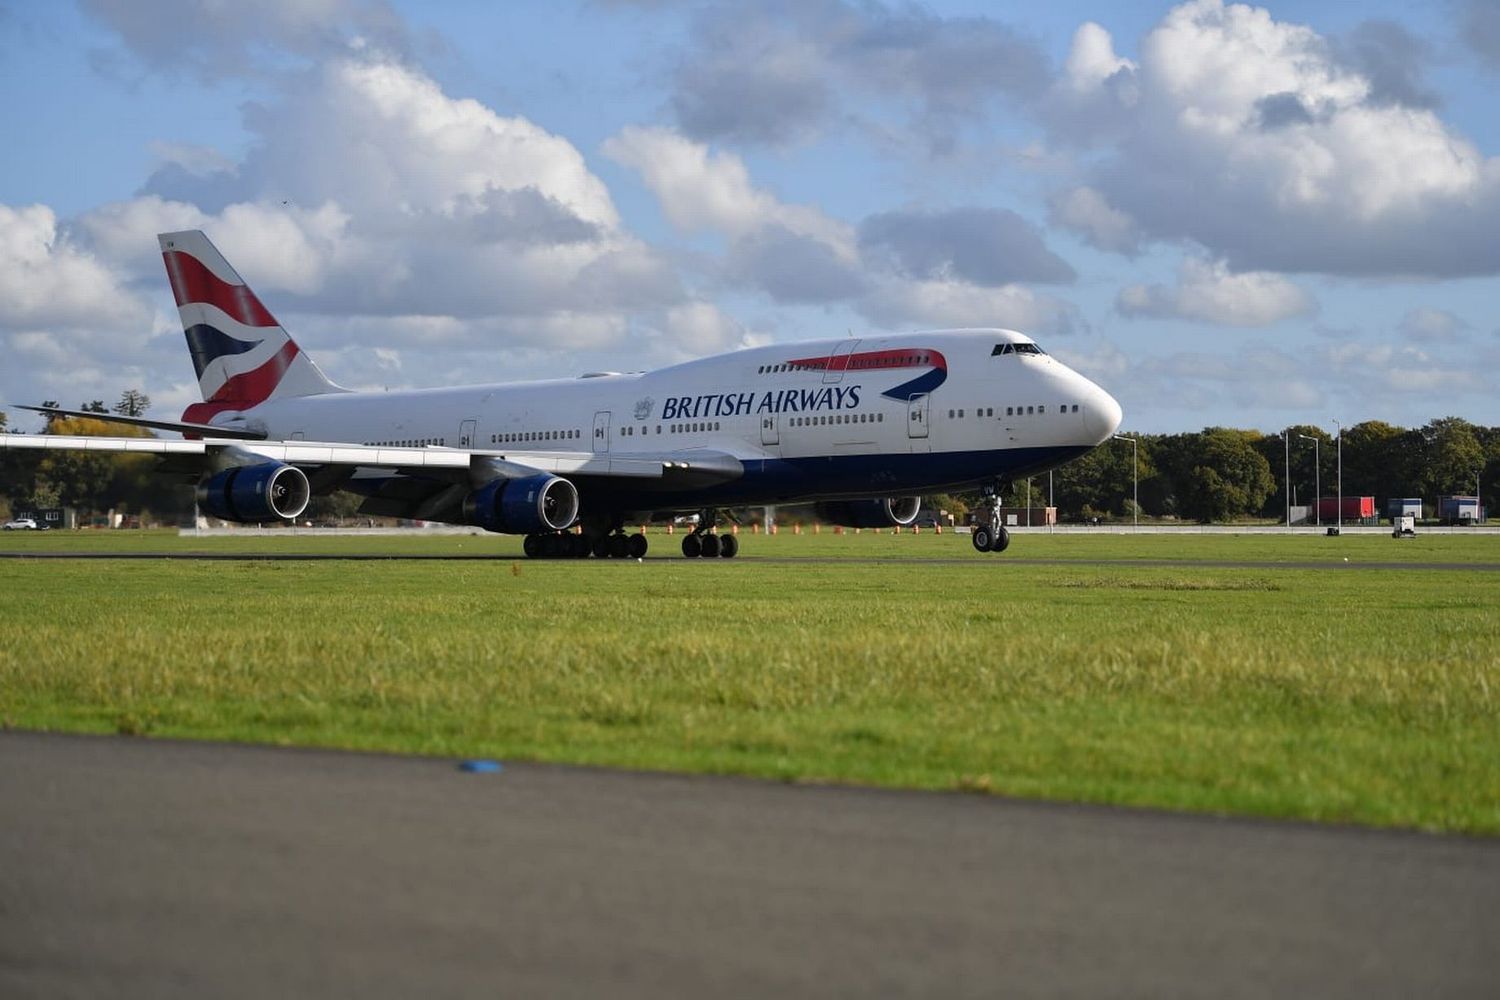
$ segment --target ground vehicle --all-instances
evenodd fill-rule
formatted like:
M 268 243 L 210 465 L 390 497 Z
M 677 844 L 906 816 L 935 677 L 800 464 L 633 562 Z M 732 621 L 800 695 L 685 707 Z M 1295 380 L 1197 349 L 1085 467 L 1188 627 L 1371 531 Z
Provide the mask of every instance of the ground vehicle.
M 36 521 L 30 518 L 20 518 L 5 522 L 2 529 L 8 531 L 15 530 L 38 530 L 38 525 Z

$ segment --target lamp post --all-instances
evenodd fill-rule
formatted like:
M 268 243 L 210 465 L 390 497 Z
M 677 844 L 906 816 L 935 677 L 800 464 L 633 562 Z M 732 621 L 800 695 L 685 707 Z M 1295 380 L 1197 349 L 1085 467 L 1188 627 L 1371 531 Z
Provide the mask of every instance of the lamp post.
M 1133 530 L 1138 531 L 1139 525 L 1138 480 L 1138 446 L 1136 437 L 1128 436 L 1116 433 L 1112 436 L 1117 439 L 1129 441 L 1132 445 L 1133 463 L 1133 491 L 1132 495 L 1133 507 Z
M 1341 534 L 1342 515 L 1342 426 L 1339 420 L 1333 419 L 1338 430 L 1337 443 L 1337 490 L 1336 533 Z
M 1312 441 L 1315 447 L 1315 497 L 1314 506 L 1316 526 L 1321 526 L 1320 511 L 1320 483 L 1319 438 L 1299 433 L 1297 437 Z
M 1286 526 L 1289 533 L 1291 530 L 1291 515 L 1292 497 L 1289 470 L 1289 446 L 1290 432 L 1289 428 L 1284 430 L 1282 434 L 1284 446 L 1284 495 L 1286 511 Z

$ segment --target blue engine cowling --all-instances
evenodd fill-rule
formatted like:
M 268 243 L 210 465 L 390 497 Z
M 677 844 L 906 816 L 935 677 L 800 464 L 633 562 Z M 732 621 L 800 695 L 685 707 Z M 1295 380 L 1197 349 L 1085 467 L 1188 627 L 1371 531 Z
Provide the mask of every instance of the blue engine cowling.
M 498 479 L 469 494 L 464 503 L 465 521 L 497 533 L 526 534 L 567 529 L 575 522 L 580 507 L 576 487 L 567 479 L 542 473 L 531 477 L 516 479 Z
M 251 523 L 294 518 L 302 513 L 311 498 L 307 476 L 297 467 L 275 462 L 262 464 L 229 468 L 209 476 L 200 482 L 197 491 L 197 501 L 201 509 L 210 515 L 225 521 Z
M 838 501 L 825 501 L 815 505 L 816 514 L 824 522 L 846 527 L 865 528 L 893 527 L 910 525 L 917 518 L 921 504 L 920 496 Z

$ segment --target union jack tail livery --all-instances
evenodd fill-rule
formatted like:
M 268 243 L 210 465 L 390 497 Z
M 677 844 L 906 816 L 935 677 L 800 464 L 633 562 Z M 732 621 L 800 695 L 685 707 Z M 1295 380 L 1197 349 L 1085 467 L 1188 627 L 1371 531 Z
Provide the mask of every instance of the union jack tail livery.
M 346 391 L 329 380 L 262 304 L 258 298 L 201 230 L 161 234 L 158 238 L 204 402 L 190 405 L 183 415 L 185 421 L 205 423 L 222 412 L 248 410 L 268 400 L 319 395 Z

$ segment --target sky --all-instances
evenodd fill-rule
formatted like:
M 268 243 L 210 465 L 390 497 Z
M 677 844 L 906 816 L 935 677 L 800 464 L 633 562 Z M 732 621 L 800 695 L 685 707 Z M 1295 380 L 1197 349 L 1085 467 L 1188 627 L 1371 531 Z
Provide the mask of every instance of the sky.
M 1480 0 L 1162 4 L 1059 0 L 1043 5 L 857 0 L 492 2 L 135 0 L 0 1 L 0 403 L 115 401 L 126 387 L 146 390 L 157 416 L 177 415 L 198 393 L 155 241 L 158 232 L 201 227 L 320 366 L 343 386 L 376 390 L 639 370 L 748 346 L 891 331 L 999 325 L 1023 331 L 1121 400 L 1126 432 L 1386 421 L 1409 427 L 1449 414 L 1500 425 L 1500 114 L 1500 1 Z M 36 428 L 35 416 L 11 409 L 11 427 Z

